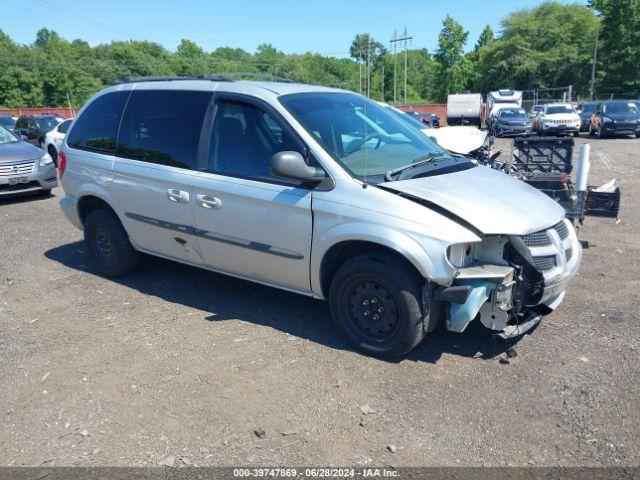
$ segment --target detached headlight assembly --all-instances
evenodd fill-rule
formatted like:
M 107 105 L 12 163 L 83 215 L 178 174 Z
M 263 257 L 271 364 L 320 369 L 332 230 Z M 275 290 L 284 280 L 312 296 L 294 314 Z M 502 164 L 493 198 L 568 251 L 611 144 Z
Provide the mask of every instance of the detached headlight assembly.
M 45 153 L 41 158 L 39 162 L 39 166 L 41 167 L 45 167 L 53 163 L 53 160 L 49 154 L 50 153 Z

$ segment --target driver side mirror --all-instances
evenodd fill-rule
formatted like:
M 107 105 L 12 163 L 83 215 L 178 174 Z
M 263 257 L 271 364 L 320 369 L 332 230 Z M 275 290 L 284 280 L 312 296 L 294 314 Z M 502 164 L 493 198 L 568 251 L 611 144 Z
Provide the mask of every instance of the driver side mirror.
M 28 136 L 23 133 L 20 133 L 19 136 L 22 141 L 28 141 Z
M 270 164 L 270 170 L 271 174 L 280 177 L 291 179 L 317 183 L 321 182 L 326 176 L 325 172 L 319 168 L 310 166 L 305 163 L 304 159 L 300 153 L 295 151 L 283 151 L 277 153 L 272 156 Z

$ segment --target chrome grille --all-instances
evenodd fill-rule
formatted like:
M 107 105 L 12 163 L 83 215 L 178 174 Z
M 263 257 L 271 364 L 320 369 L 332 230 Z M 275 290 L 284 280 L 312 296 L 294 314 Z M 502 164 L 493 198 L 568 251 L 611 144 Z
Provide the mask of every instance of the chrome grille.
M 526 235 L 522 238 L 527 246 L 544 246 L 551 245 L 551 241 L 545 230 L 540 232 L 537 232 Z
M 572 257 L 573 253 L 573 248 L 569 248 L 565 250 L 565 255 L 567 263 Z
M 554 255 L 550 255 L 544 256 L 533 257 L 533 261 L 538 268 L 543 271 L 553 269 L 556 265 L 556 259 Z
M 35 161 L 26 162 L 17 164 L 5 165 L 0 164 L 0 176 L 10 176 L 27 175 L 31 173 L 34 167 Z
M 562 240 L 563 240 L 568 237 L 569 232 L 566 224 L 563 220 L 553 227 L 556 231 Z

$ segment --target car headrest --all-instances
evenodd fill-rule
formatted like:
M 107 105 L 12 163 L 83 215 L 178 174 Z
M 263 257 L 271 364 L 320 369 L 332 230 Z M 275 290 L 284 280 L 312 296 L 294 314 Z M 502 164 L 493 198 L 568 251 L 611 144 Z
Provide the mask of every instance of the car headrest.
M 238 143 L 244 141 L 244 129 L 242 124 L 240 120 L 236 118 L 232 117 L 224 117 L 221 119 L 220 130 L 220 138 L 225 140 L 225 142 L 234 143 Z

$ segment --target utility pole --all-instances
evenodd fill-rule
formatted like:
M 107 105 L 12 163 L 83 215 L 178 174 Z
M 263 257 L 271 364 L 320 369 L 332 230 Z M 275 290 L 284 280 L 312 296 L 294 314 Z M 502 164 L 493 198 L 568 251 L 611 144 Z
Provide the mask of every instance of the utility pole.
M 393 101 L 394 105 L 397 104 L 397 47 L 397 30 L 394 30 L 393 38 L 390 43 L 393 45 L 394 70 L 393 77 Z
M 404 42 L 404 103 L 407 104 L 407 41 L 413 38 L 408 36 L 407 28 L 405 27 L 403 36 L 401 38 L 397 38 L 396 31 L 394 31 L 394 38 L 390 41 L 394 46 L 394 103 L 397 103 L 396 90 L 396 66 L 397 62 L 396 57 L 396 46 L 397 42 L 402 41 Z
M 384 58 L 382 64 L 382 69 L 381 88 L 381 98 L 383 103 L 385 100 L 385 89 L 384 91 L 385 85 L 385 77 L 384 66 L 385 68 L 384 62 Z
M 597 59 L 598 37 L 598 24 L 596 24 L 596 28 L 595 41 L 593 58 L 590 84 L 589 101 L 593 100 L 593 98 L 595 87 L 595 83 L 596 63 Z
M 66 96 L 68 104 L 69 111 L 70 117 L 73 117 L 73 111 L 71 106 L 70 97 L 68 92 L 66 92 Z
M 408 37 L 407 30 L 405 26 L 404 33 L 404 87 L 404 103 L 406 106 L 407 102 L 407 40 L 412 38 L 413 37 Z

